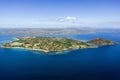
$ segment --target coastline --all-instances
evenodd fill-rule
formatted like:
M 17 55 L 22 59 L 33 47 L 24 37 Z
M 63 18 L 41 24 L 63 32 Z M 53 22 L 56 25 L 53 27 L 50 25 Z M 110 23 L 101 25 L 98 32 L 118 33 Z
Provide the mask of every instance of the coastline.
M 62 52 L 67 50 L 69 49 L 66 49 L 59 51 L 50 51 L 42 49 L 35 49 L 29 48 L 17 47 L 5 47 L 1 46 L 1 48 L 16 48 L 21 49 L 32 50 L 41 51 L 45 53 L 54 52 Z M 75 50 L 74 48 L 73 50 Z M 71 50 L 69 50 L 69 51 L 70 51 Z
M 46 52 L 50 52 L 49 51 L 41 49 L 33 49 L 21 47 L 5 47 L 1 46 L 1 48 L 15 48 L 22 49 L 31 50 L 42 51 L 48 53 Z
M 66 51 L 70 51 L 74 50 L 85 49 L 94 48 L 98 48 L 100 46 L 92 46 L 85 48 L 80 48 L 68 49 L 64 49 L 60 51 L 52 51 L 41 49 L 34 49 L 30 48 L 18 47 L 5 47 L 1 46 L 1 48 L 14 48 L 23 49 L 30 50 L 41 51 L 45 53 L 53 52 L 60 53 Z
M 12 39 L 15 39 L 16 41 L 8 43 L 7 43 L 4 45 L 0 46 L 0 47 L 5 48 L 19 48 L 28 50 L 32 50 L 41 51 L 45 53 L 53 52 L 57 52 L 70 51 L 78 49 L 82 49 L 93 48 L 97 48 L 103 46 L 111 45 L 111 44 L 113 45 L 117 43 L 111 41 L 100 38 L 98 38 L 88 41 L 80 41 L 77 39 L 73 39 L 65 38 L 61 39 L 63 38 L 58 39 L 60 38 L 54 38 L 54 36 L 52 40 L 50 36 L 50 38 L 48 37 L 40 37 L 34 36 L 30 37 L 32 36 L 28 36 L 26 37 L 19 38 L 17 37 Z M 42 43 L 43 40 L 44 44 L 46 42 L 50 44 L 53 44 L 53 42 L 56 43 L 57 47 L 53 48 L 51 48 L 55 46 L 48 47 L 50 46 L 43 44 Z M 67 46 L 66 48 L 65 43 L 65 39 L 69 44 L 72 44 L 70 45 L 66 44 Z M 55 40 L 61 42 L 59 41 L 64 41 L 64 43 L 61 43 L 55 42 Z M 19 40 L 21 40 L 22 38 L 24 42 L 27 42 L 25 43 L 19 42 Z M 28 47 L 31 46 L 33 41 L 36 41 L 34 42 L 33 46 L 34 44 L 34 47 Z M 60 45 L 57 44 L 62 44 L 62 48 Z M 51 43 L 49 42 L 48 41 L 48 40 L 52 42 Z M 42 45 L 37 44 L 39 43 L 42 44 Z M 34 40 L 39 40 L 37 41 Z M 27 45 L 28 43 L 29 45 Z M 38 45 L 40 46 L 37 46 Z M 41 47 L 42 46 L 44 47 Z

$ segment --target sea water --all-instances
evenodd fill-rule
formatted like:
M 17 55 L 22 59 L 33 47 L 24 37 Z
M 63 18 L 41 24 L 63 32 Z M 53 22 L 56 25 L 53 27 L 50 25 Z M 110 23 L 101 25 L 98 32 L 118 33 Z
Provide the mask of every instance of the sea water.
M 117 42 L 119 43 L 117 45 L 100 47 L 98 48 L 86 49 L 82 49 L 70 51 L 66 52 L 62 54 L 54 54 L 54 53 L 51 55 L 47 54 L 43 54 L 43 52 L 30 50 L 14 48 L 8 49 L 10 48 L 0 48 L 0 80 L 120 80 L 120 37 L 119 33 L 115 32 L 111 33 L 103 33 L 83 34 L 70 34 L 46 35 L 40 35 L 43 36 L 62 37 L 72 38 L 80 40 L 90 40 L 96 38 L 103 38 Z M 22 36 L 31 36 L 27 34 L 26 35 L 20 34 L 0 34 L 0 45 L 2 45 L 4 43 L 14 40 L 15 37 Z

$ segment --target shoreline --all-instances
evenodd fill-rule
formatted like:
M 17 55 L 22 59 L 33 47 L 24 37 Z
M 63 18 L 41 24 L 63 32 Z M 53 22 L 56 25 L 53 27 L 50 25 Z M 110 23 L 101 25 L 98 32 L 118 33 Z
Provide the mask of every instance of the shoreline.
M 10 48 L 8 49 L 13 48 L 23 49 L 30 50 L 41 51 L 45 53 L 54 52 L 58 53 L 59 52 L 70 51 L 74 50 L 85 49 L 94 48 L 98 48 L 100 46 L 95 46 L 84 48 L 80 48 L 68 49 L 64 49 L 60 51 L 52 51 L 40 49 L 34 49 L 21 47 L 5 47 L 1 46 L 1 48 Z
M 46 52 L 51 52 L 46 50 L 40 49 L 33 49 L 21 47 L 5 47 L 1 46 L 1 48 L 16 48 L 20 49 L 33 50 Z
M 92 40 L 86 41 L 82 41 L 77 39 L 67 38 L 62 38 L 50 37 L 34 36 L 28 36 L 26 37 L 22 37 L 18 38 L 20 37 L 13 38 L 17 41 L 11 41 L 13 42 L 3 44 L 1 47 L 4 48 L 20 48 L 28 50 L 32 50 L 41 51 L 45 53 L 54 52 L 62 52 L 68 50 L 66 51 L 70 51 L 78 49 L 84 49 L 93 48 L 97 48 L 101 46 L 105 46 L 109 45 L 113 44 L 112 45 L 116 44 L 116 42 L 112 42 L 112 41 L 100 38 L 97 38 Z
M 62 52 L 67 50 L 71 51 L 69 49 L 65 49 L 60 51 L 51 51 L 40 49 L 33 49 L 20 47 L 5 47 L 1 46 L 1 48 L 10 48 L 8 49 L 13 48 L 23 49 L 30 50 L 41 51 L 45 53 L 54 52 Z M 71 49 L 74 50 L 76 49 Z

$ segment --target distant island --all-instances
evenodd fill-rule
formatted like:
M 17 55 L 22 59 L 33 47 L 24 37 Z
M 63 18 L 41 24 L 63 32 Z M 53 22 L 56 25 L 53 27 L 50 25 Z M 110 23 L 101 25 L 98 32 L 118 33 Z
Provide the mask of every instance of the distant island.
M 83 48 L 96 48 L 100 46 L 107 45 L 113 45 L 117 43 L 115 42 L 114 42 L 107 40 L 99 38 L 95 39 L 85 42 L 73 39 L 65 38 L 50 37 L 34 36 L 29 36 L 25 37 L 21 37 L 15 38 L 17 39 L 11 42 L 7 43 L 6 43 L 1 46 L 4 48 L 22 48 L 34 50 L 38 50 L 42 51 L 46 53 L 51 52 L 60 52 L 66 50 L 82 49 Z

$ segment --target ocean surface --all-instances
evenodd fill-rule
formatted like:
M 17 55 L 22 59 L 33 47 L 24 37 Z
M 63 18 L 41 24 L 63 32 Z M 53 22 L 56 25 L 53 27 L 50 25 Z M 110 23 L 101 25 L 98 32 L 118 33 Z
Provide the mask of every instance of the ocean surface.
M 80 40 L 90 40 L 96 38 L 103 38 L 117 42 L 119 43 L 117 45 L 100 47 L 98 48 L 87 49 L 83 49 L 75 50 L 63 53 L 58 55 L 53 53 L 54 54 L 43 54 L 43 52 L 37 51 L 29 50 L 14 48 L 15 49 L 11 48 L 11 49 L 0 48 L 0 80 L 120 80 L 120 37 L 120 33 L 116 32 L 112 32 L 114 33 L 102 33 L 82 34 L 73 34 L 65 35 L 67 34 L 51 35 L 41 35 L 44 36 L 48 36 L 63 37 L 72 38 Z M 13 38 L 20 36 L 28 36 L 28 34 L 24 35 L 22 34 L 0 34 L 0 45 L 2 45 L 2 44 L 10 41 L 14 39 Z

